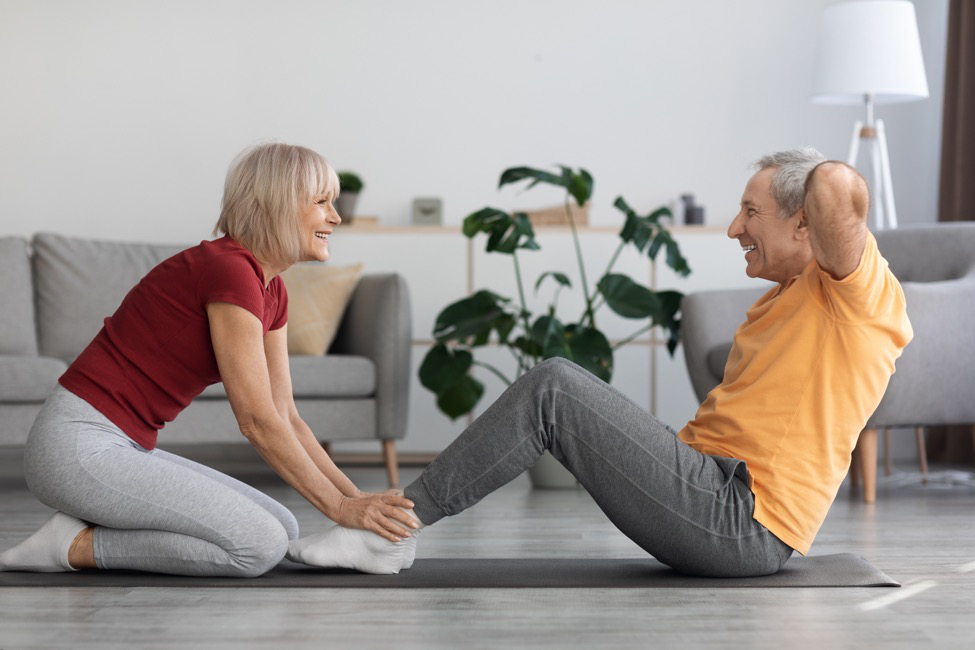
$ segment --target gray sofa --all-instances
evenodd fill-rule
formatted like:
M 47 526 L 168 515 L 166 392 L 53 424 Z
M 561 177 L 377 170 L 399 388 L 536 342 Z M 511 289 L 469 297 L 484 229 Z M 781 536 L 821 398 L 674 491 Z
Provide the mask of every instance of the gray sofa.
M 35 416 L 60 375 L 100 329 L 104 318 L 113 313 L 125 294 L 156 264 L 186 247 L 98 241 L 38 233 L 30 242 L 20 237 L 0 237 L 0 446 L 23 445 Z M 363 275 L 354 293 L 330 351 L 325 357 L 294 356 L 290 358 L 295 400 L 301 414 L 321 441 L 377 439 L 381 441 L 391 485 L 398 481 L 394 440 L 404 437 L 406 430 L 412 332 L 409 294 L 404 279 L 397 274 Z M 243 441 L 221 383 L 208 387 L 175 421 L 160 431 L 160 444 L 239 442 Z

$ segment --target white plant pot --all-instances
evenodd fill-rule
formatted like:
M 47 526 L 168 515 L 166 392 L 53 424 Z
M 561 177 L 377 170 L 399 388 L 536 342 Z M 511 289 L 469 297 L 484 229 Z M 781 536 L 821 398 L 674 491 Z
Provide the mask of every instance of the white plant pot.
M 346 224 L 352 223 L 354 215 L 356 201 L 358 197 L 358 193 L 354 192 L 343 192 L 334 202 L 334 206 L 339 215 Z

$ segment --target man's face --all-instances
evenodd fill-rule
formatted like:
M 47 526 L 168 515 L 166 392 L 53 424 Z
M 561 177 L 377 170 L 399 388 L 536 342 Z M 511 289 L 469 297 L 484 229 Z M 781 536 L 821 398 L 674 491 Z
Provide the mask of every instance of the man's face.
M 740 210 L 728 229 L 728 236 L 739 241 L 745 254 L 746 273 L 749 277 L 766 279 L 784 285 L 794 276 L 799 275 L 812 258 L 812 252 L 802 220 L 804 215 L 802 209 L 787 218 L 781 218 L 778 213 L 778 205 L 771 195 L 771 182 L 777 168 L 768 168 L 755 173 L 748 182 L 742 196 Z

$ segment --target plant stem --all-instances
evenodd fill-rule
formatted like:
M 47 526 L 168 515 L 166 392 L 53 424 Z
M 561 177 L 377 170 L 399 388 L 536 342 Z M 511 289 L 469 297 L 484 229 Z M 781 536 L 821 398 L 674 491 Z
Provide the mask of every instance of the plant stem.
M 505 384 L 510 386 L 513 382 L 493 366 L 489 364 L 480 361 L 474 360 L 473 365 L 479 366 L 484 368 L 491 372 L 503 381 Z
M 626 243 L 627 242 L 621 242 L 612 256 L 602 277 L 604 277 L 610 273 Z M 592 305 L 591 312 L 593 315 L 606 302 L 604 301 Z M 593 303 L 595 303 L 600 296 L 600 291 L 598 285 L 597 286 L 591 298 L 592 298 Z M 588 312 L 586 310 L 579 318 L 580 322 L 584 319 Z
M 525 329 L 525 334 L 528 340 L 532 341 L 532 334 L 524 291 L 520 266 L 518 259 L 517 252 L 513 250 L 512 257 L 514 263 L 516 278 L 519 294 L 522 310 L 523 325 Z M 533 354 L 534 360 L 534 364 L 537 364 L 539 360 Z
M 571 212 L 570 201 L 570 195 L 566 192 L 565 205 L 565 209 L 570 226 L 576 251 L 577 258 L 580 270 L 580 274 L 583 291 L 586 304 L 586 314 L 589 319 L 590 327 L 595 328 L 594 312 L 592 306 L 592 299 L 589 294 L 588 284 L 585 272 L 584 262 L 582 256 L 582 252 L 575 223 Z
M 627 338 L 612 346 L 613 351 L 614 350 L 627 344 L 639 336 L 643 333 L 648 331 L 652 329 L 655 325 L 655 323 L 651 321 L 650 323 L 642 327 Z
M 608 264 L 606 270 L 603 275 L 604 276 L 609 274 L 613 266 L 614 266 L 626 243 L 627 242 L 621 241 Z
M 516 348 L 509 344 L 505 344 L 505 345 L 514 358 L 517 364 L 519 377 L 530 368 L 524 358 L 526 356 Z

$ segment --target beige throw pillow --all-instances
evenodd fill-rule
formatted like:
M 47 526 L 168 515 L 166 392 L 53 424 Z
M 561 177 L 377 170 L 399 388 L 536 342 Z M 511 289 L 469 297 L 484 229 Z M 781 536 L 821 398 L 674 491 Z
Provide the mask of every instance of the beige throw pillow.
M 287 338 L 289 355 L 324 355 L 334 338 L 350 298 L 356 287 L 363 270 L 363 264 L 344 266 L 327 266 L 319 264 L 295 265 L 281 275 L 289 297 L 288 331 Z

